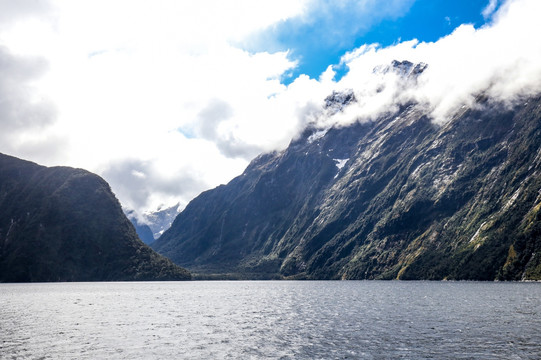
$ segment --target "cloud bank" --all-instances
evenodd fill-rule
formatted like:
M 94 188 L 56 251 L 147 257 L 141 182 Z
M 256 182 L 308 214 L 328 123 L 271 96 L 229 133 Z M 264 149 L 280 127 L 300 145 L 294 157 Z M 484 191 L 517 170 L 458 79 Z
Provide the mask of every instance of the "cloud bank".
M 56 114 L 56 109 L 53 103 L 35 89 L 33 82 L 44 74 L 47 69 L 47 64 L 43 59 L 35 57 L 22 57 L 12 54 L 4 47 L 0 45 L 0 141 L 3 145 L 3 151 L 14 153 L 18 152 L 24 156 L 28 156 L 37 160 L 46 158 L 39 156 L 47 149 L 51 148 L 54 154 L 56 147 L 51 146 L 63 142 L 54 136 L 46 137 L 46 130 L 54 121 Z
M 346 112 L 338 114 L 332 119 L 324 118 L 320 120 L 333 123 L 346 124 L 359 120 L 372 120 L 386 112 L 393 111 L 398 105 L 413 101 L 424 104 L 436 123 L 444 123 L 463 105 L 473 105 L 476 96 L 483 93 L 498 101 L 511 103 L 524 96 L 532 95 L 541 92 L 541 43 L 534 40 L 533 34 L 541 34 L 541 24 L 538 20 L 538 15 L 541 11 L 541 2 L 534 0 L 506 1 L 493 16 L 490 23 L 478 29 L 466 24 L 458 27 L 451 34 L 432 43 L 420 43 L 416 40 L 400 43 L 394 46 L 382 48 L 377 45 L 365 45 L 345 55 L 341 62 L 349 68 L 349 74 L 334 84 L 336 88 L 353 89 L 359 102 L 347 108 Z M 429 65 L 415 83 L 407 82 L 403 76 L 393 71 L 381 71 L 383 64 L 390 64 L 394 60 L 408 60 L 415 63 L 425 63 Z M 495 3 L 491 2 L 486 8 L 494 12 Z
M 0 151 L 50 165 L 67 165 L 86 168 L 105 177 L 125 207 L 141 212 L 164 205 L 185 204 L 200 192 L 226 182 L 243 171 L 250 160 L 260 153 L 284 148 L 311 121 L 323 126 L 348 124 L 354 121 L 370 121 L 408 101 L 423 103 L 438 124 L 447 121 L 457 107 L 470 104 L 478 93 L 485 92 L 497 99 L 509 101 L 541 91 L 541 43 L 535 38 L 541 31 L 538 15 L 541 11 L 541 2 L 537 0 L 488 1 L 483 14 L 490 21 L 482 28 L 462 24 L 449 35 L 435 42 L 406 41 L 387 47 L 368 43 L 343 55 L 340 66 L 349 70 L 339 81 L 332 65 L 316 79 L 302 74 L 286 85 L 281 80 L 298 66 L 288 50 L 274 51 L 271 47 L 254 52 L 238 47 L 246 40 L 273 26 L 286 23 L 292 28 L 307 28 L 311 16 L 330 3 L 317 1 L 237 1 L 202 0 L 195 5 L 172 0 L 148 1 L 110 1 L 55 0 L 28 9 L 28 2 L 0 2 L 0 14 L 13 14 L 0 28 Z M 354 90 L 358 102 L 331 116 L 323 112 L 324 99 L 333 91 Z M 394 60 L 426 63 L 429 67 L 413 82 L 405 83 L 399 73 L 384 70 Z M 317 21 L 327 33 L 347 37 L 347 22 L 334 21 L 322 18 Z M 399 16 L 413 1 L 393 1 L 395 11 L 380 16 Z M 345 12 L 352 2 L 338 3 L 335 13 Z M 372 9 L 378 2 L 367 0 L 355 4 Z

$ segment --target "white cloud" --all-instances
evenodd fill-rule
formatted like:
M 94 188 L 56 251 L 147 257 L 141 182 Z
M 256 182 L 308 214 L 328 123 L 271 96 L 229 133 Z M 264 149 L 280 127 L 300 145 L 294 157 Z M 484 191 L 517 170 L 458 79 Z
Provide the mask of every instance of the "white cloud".
M 335 85 L 338 87 L 354 89 L 358 103 L 348 108 L 346 112 L 338 114 L 332 119 L 323 118 L 323 121 L 345 123 L 358 120 L 371 120 L 401 104 L 411 101 L 416 101 L 426 104 L 433 117 L 435 122 L 445 122 L 459 106 L 471 104 L 480 93 L 485 93 L 496 100 L 512 102 L 521 96 L 536 94 L 541 91 L 541 44 L 532 35 L 541 33 L 541 24 L 537 18 L 541 10 L 541 2 L 534 0 L 517 0 L 505 2 L 493 16 L 493 22 L 477 30 L 471 25 L 461 25 L 451 34 L 433 43 L 420 43 L 414 40 L 385 48 L 374 45 L 365 45 L 345 55 L 342 60 L 350 69 L 349 73 Z M 428 63 L 428 68 L 419 76 L 416 84 L 409 83 L 405 88 L 398 74 L 391 72 L 384 73 L 373 70 L 382 64 L 390 64 L 393 60 L 405 60 Z
M 9 0 L 0 0 L 0 29 L 9 27 L 22 19 L 26 20 L 30 18 L 41 17 L 50 17 L 51 3 L 47 0 L 19 0 L 15 1 Z
M 489 18 L 495 11 L 497 7 L 498 3 L 498 0 L 489 0 L 489 4 L 483 9 L 482 14 L 485 19 Z
M 31 157 L 35 160 L 45 160 L 55 156 L 59 156 L 65 142 L 64 140 L 48 132 L 48 127 L 52 125 L 57 112 L 54 105 L 45 95 L 38 92 L 34 83 L 47 71 L 47 64 L 43 59 L 35 57 L 22 57 L 10 53 L 7 48 L 0 46 L 0 144 L 3 144 L 3 151 L 20 154 Z M 56 144 L 53 148 L 50 140 L 55 140 Z
M 308 122 L 321 121 L 347 123 L 361 119 L 373 119 L 399 103 L 414 99 L 425 103 L 438 121 L 444 121 L 457 104 L 468 103 L 477 92 L 489 89 L 490 94 L 502 99 L 539 91 L 541 79 L 541 51 L 535 35 L 541 33 L 537 18 L 541 1 L 519 0 L 503 3 L 491 17 L 491 24 L 478 30 L 466 25 L 435 43 L 404 42 L 387 48 L 366 45 L 345 55 L 342 60 L 351 70 L 337 83 L 331 66 L 316 80 L 302 75 L 287 87 L 280 83 L 280 77 L 295 65 L 285 52 L 253 54 L 233 46 L 249 35 L 282 21 L 310 13 L 311 1 L 234 1 L 204 0 L 196 3 L 167 0 L 154 1 L 57 0 L 42 8 L 29 11 L 10 9 L 14 17 L 0 29 L 0 95 L 19 103 L 24 110 L 0 121 L 0 151 L 50 165 L 62 164 L 86 168 L 104 176 L 125 206 L 141 212 L 161 205 L 184 204 L 203 190 L 228 181 L 243 170 L 250 159 L 261 152 L 284 148 Z M 411 90 L 407 90 L 394 72 L 373 72 L 374 68 L 395 59 L 429 63 L 428 67 Z M 331 118 L 321 117 L 323 100 L 333 90 L 354 89 L 358 103 Z M 396 1 L 396 9 L 404 9 L 412 1 Z M 8 3 L 0 0 L 0 13 Z M 359 4 L 374 5 L 374 1 L 364 1 Z
M 250 133 L 259 131 L 258 121 L 265 121 L 254 107 L 266 108 L 268 98 L 285 90 L 278 80 L 282 73 L 293 66 L 286 53 L 265 53 L 251 54 L 230 44 L 259 29 L 303 11 L 306 1 L 232 1 L 204 0 L 197 3 L 161 0 L 155 2 L 126 0 L 120 1 L 56 0 L 48 6 L 31 7 L 27 1 L 21 1 L 17 7 L 3 0 L 0 4 L 0 14 L 14 14 L 9 25 L 0 27 L 0 43 L 11 57 L 18 57 L 11 69 L 0 69 L 4 79 L 17 77 L 14 65 L 21 69 L 25 77 L 20 85 L 7 87 L 11 82 L 2 85 L 12 101 L 24 105 L 21 112 L 0 123 L 3 131 L 1 151 L 50 165 L 60 164 L 81 167 L 104 175 L 124 205 L 140 211 L 167 203 L 185 202 L 202 190 L 226 182 L 244 169 L 250 157 L 275 145 L 277 131 L 263 142 Z M 196 124 L 212 99 L 219 99 L 230 107 L 235 116 Z M 190 139 L 178 130 L 191 129 L 204 130 L 199 138 Z M 29 122 L 40 126 L 18 126 L 24 130 L 16 132 L 13 126 Z M 40 99 L 44 93 L 51 101 Z
M 367 32 L 373 25 L 378 23 L 383 19 L 388 19 L 393 20 L 402 16 L 406 13 L 416 0 L 388 0 L 383 3 L 379 0 L 341 0 L 337 1 L 321 0 L 311 0 L 306 11 L 301 14 L 300 19 L 304 25 L 317 25 L 316 31 L 318 35 L 315 40 L 332 44 L 343 42 L 347 44 L 354 42 L 356 35 Z
M 304 7 L 304 11 L 299 12 L 297 16 L 293 16 L 256 31 L 238 41 L 245 48 L 255 51 L 274 51 L 286 49 L 292 50 L 292 55 L 303 65 L 310 64 L 311 71 L 316 71 L 312 64 L 320 66 L 322 62 L 329 58 L 328 53 L 333 54 L 339 51 L 353 47 L 356 41 L 376 25 L 385 20 L 395 20 L 407 14 L 416 0 L 365 0 L 340 0 L 336 1 L 324 0 L 308 0 Z

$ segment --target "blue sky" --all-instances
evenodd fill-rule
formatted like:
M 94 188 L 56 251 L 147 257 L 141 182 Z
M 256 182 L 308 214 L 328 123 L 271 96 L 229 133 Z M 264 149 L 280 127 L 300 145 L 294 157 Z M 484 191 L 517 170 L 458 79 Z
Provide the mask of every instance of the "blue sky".
M 487 21 L 481 13 L 488 5 L 488 0 L 404 0 L 390 1 L 353 1 L 319 2 L 303 16 L 294 17 L 278 23 L 256 34 L 251 38 L 252 43 L 248 42 L 244 48 L 253 51 L 290 51 L 289 58 L 298 62 L 298 66 L 282 76 L 283 84 L 289 84 L 302 73 L 316 79 L 329 65 L 335 65 L 338 80 L 347 70 L 338 66 L 340 59 L 346 52 L 365 44 L 377 43 L 384 47 L 403 41 L 416 39 L 422 42 L 433 42 L 450 33 L 461 24 L 473 24 L 477 29 Z M 363 2 L 368 4 L 359 7 L 354 4 Z

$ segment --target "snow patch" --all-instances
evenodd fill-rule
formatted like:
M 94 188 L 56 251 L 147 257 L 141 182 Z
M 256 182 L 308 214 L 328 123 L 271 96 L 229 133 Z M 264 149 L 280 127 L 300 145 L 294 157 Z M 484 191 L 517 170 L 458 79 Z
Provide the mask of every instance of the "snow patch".
M 337 163 L 335 164 L 338 169 L 338 171 L 336 175 L 334 176 L 335 180 L 338 176 L 341 170 L 349 160 L 349 158 L 345 159 L 332 159 Z
M 340 170 L 343 168 L 349 159 L 350 158 L 345 158 L 347 159 L 333 159 L 336 163 L 337 168 Z

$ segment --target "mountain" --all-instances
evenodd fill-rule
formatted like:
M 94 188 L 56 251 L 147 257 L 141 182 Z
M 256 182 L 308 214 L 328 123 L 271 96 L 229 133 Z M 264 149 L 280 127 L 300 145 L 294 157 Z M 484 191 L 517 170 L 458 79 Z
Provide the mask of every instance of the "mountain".
M 159 238 L 172 224 L 174 220 L 179 213 L 180 204 L 179 204 L 166 208 L 161 208 L 156 211 L 147 212 L 143 214 L 144 217 L 149 227 L 153 233 L 155 239 Z
M 156 211 L 144 212 L 139 218 L 142 220 L 138 220 L 138 217 L 133 210 L 126 211 L 126 214 L 134 226 L 138 235 L 144 243 L 151 244 L 154 240 L 162 235 L 164 231 L 168 229 L 179 212 L 180 203 L 171 207 L 165 208 L 161 208 Z
M 422 279 L 517 280 L 541 279 L 541 97 L 530 97 L 512 105 L 500 103 L 479 94 L 475 105 L 458 107 L 450 120 L 442 125 L 434 124 L 423 106 L 412 102 L 374 121 L 358 122 L 349 126 L 324 128 L 309 127 L 283 151 L 264 154 L 253 160 L 244 173 L 227 184 L 205 192 L 189 203 L 166 232 L 152 245 L 155 250 L 202 276 L 254 278 L 325 279 Z M 348 94 L 332 94 L 326 101 L 326 107 L 338 112 L 356 99 Z M 424 68 L 404 63 L 393 64 L 409 74 L 421 73 Z
M 65 167 L 45 167 L 9 156 L 0 154 L 0 282 L 86 281 L 149 280 L 188 280 L 191 275 L 185 270 L 175 265 L 169 260 L 159 255 L 139 240 L 132 225 L 123 213 L 119 203 L 106 182 L 101 178 L 84 170 Z
M 128 218 L 132 224 L 138 236 L 144 243 L 148 245 L 155 241 L 155 239 L 152 231 L 148 224 L 141 222 L 137 217 L 133 211 L 126 211 L 125 213 Z

